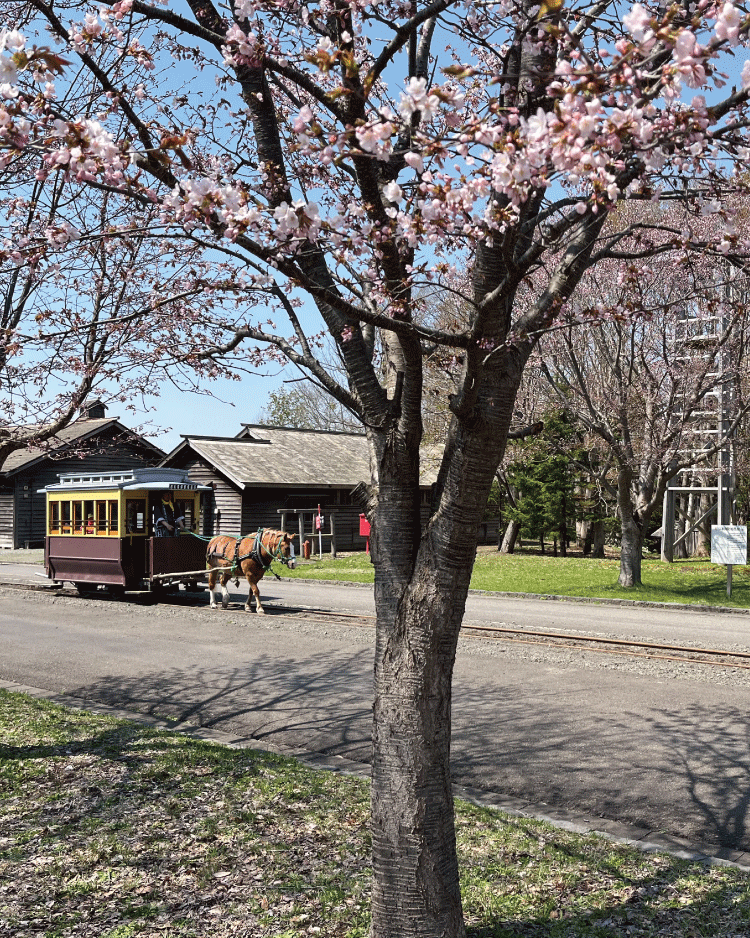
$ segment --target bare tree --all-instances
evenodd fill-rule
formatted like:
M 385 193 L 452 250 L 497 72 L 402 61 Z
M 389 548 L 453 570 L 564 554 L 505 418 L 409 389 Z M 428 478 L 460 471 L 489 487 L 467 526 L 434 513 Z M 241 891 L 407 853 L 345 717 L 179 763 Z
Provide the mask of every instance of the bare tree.
M 744 302 L 727 303 L 724 284 L 702 271 L 691 270 L 668 253 L 651 261 L 648 269 L 639 269 L 637 285 L 624 280 L 619 288 L 596 276 L 587 285 L 590 294 L 623 306 L 626 296 L 642 317 L 629 321 L 614 319 L 585 334 L 576 327 L 565 328 L 544 340 L 545 373 L 561 404 L 606 445 L 617 472 L 613 484 L 621 527 L 620 585 L 628 587 L 641 583 L 641 562 L 644 539 L 654 512 L 660 510 L 667 484 L 680 470 L 709 462 L 731 437 L 749 403 L 740 392 L 736 397 L 734 418 L 703 452 L 695 452 L 694 432 L 717 405 L 713 393 L 737 376 L 745 361 L 748 310 Z M 701 332 L 701 345 L 680 343 L 678 333 L 688 320 Z M 705 322 L 711 323 L 710 333 L 704 336 Z

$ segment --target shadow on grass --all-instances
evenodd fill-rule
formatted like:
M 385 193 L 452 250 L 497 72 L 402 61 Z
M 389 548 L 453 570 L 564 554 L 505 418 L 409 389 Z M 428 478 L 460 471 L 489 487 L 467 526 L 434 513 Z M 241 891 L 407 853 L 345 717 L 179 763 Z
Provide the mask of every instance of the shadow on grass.
M 33 839 L 5 857 L 15 864 L 71 850 L 100 818 L 116 828 L 120 819 L 137 827 L 140 841 L 127 834 L 97 862 L 117 869 L 125 865 L 132 875 L 164 876 L 165 894 L 158 903 L 136 891 L 140 879 L 116 892 L 107 886 L 108 903 L 117 895 L 121 914 L 146 929 L 149 918 L 167 914 L 177 933 L 187 908 L 194 928 L 205 909 L 219 907 L 227 915 L 225 893 L 216 889 L 216 870 L 244 870 L 257 850 L 272 848 L 250 883 L 274 881 L 273 893 L 282 905 L 319 894 L 321 885 L 299 886 L 303 859 L 316 850 L 341 872 L 336 884 L 342 898 L 354 889 L 355 874 L 361 887 L 367 848 L 365 835 L 359 834 L 355 872 L 339 863 L 342 834 L 331 794 L 319 791 L 314 795 L 331 815 L 325 833 L 305 838 L 294 850 L 276 841 L 262 816 L 240 816 L 245 800 L 232 801 L 229 779 L 253 774 L 275 762 L 289 773 L 285 794 L 267 793 L 268 819 L 299 814 L 299 801 L 319 783 L 293 762 L 249 750 L 224 749 L 130 724 L 99 729 L 96 717 L 61 715 L 52 741 L 41 745 L 2 745 L 0 758 L 21 763 L 60 758 L 62 775 L 41 782 L 48 795 L 58 786 L 64 796 L 42 804 L 42 813 L 15 823 L 12 836 L 21 840 L 25 824 L 44 832 L 44 847 Z M 527 819 L 504 819 L 486 809 L 460 805 L 458 812 L 468 938 L 600 938 L 649 936 L 735 938 L 749 934 L 750 900 L 746 876 L 715 871 L 667 857 L 648 857 L 601 840 L 580 838 Z M 86 936 L 107 934 L 106 903 L 77 894 L 61 869 L 54 876 L 57 924 Z M 224 838 L 232 847 L 220 863 L 202 851 L 202 843 L 219 850 L 222 813 L 188 828 L 189 815 L 195 808 L 223 810 L 228 797 L 227 817 L 233 824 L 258 825 L 259 845 L 244 854 L 240 838 Z M 141 829 L 138 825 L 174 801 L 175 832 L 188 837 L 183 851 L 163 828 Z M 88 756 L 96 757 L 111 784 L 105 785 L 85 760 L 79 763 L 75 780 L 65 775 L 65 762 Z M 705 734 L 719 737 L 707 757 L 720 765 L 728 747 L 719 723 L 707 724 Z M 676 756 L 682 745 L 672 720 L 662 720 L 653 728 L 673 738 Z M 49 915 L 46 894 L 30 896 L 29 913 Z M 209 786 L 211 797 L 194 793 L 212 772 L 219 788 Z M 322 935 L 349 935 L 340 922 Z M 184 934 L 215 935 L 209 925 Z M 250 901 L 255 887 L 237 886 Z M 271 856 L 283 866 L 271 874 Z M 88 928 L 80 928 L 78 916 L 86 915 Z M 186 891 L 186 870 L 195 875 Z M 704 710 L 693 714 L 698 721 L 707 718 Z M 33 703 L 37 713 L 43 714 L 45 705 Z M 81 876 L 91 873 L 87 859 Z M 168 845 L 159 853 L 159 838 Z M 365 802 L 364 785 L 358 799 Z
M 470 870 L 475 883 L 481 882 L 481 888 L 464 887 L 468 938 L 651 938 L 656 935 L 665 938 L 746 938 L 750 928 L 750 893 L 745 875 L 735 871 L 718 871 L 669 857 L 638 857 L 626 848 L 571 841 L 564 834 L 529 828 L 527 844 L 544 843 L 528 856 L 527 865 L 496 863 Z M 483 899 L 477 892 L 492 893 Z
M 325 773 L 311 773 L 292 760 L 263 752 L 231 749 L 129 723 L 113 725 L 105 718 L 65 711 L 31 702 L 26 736 L 41 735 L 43 743 L 2 744 L 0 819 L 0 935 L 78 936 L 92 938 L 168 934 L 185 938 L 277 934 L 275 923 L 291 929 L 306 897 L 318 897 L 315 923 L 334 915 L 324 889 L 336 893 L 343 882 L 354 895 L 362 896 L 362 857 L 356 856 L 344 875 L 338 873 L 337 850 L 346 849 L 362 832 L 341 806 L 351 789 L 348 780 L 337 783 L 338 799 L 331 797 Z M 321 813 L 330 821 L 315 838 L 309 832 Z M 364 789 L 358 800 L 366 806 Z

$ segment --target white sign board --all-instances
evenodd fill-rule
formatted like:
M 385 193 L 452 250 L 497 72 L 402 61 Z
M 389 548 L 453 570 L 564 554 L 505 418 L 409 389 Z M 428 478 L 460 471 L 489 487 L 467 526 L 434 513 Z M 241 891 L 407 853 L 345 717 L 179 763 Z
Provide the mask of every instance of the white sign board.
M 711 527 L 711 563 L 731 565 L 745 565 L 747 561 L 747 527 L 743 525 L 723 525 Z

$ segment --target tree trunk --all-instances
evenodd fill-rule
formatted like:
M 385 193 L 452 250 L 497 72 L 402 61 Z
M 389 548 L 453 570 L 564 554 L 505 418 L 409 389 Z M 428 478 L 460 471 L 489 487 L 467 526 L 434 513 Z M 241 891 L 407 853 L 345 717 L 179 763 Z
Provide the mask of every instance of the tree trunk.
M 710 537 L 711 531 L 711 524 L 715 522 L 715 516 L 710 516 L 699 525 L 696 541 L 695 557 L 710 557 L 711 547 Z M 708 507 L 708 497 L 704 494 L 698 500 L 698 504 L 697 513 L 702 514 Z
M 641 585 L 641 570 L 643 539 L 643 527 L 636 518 L 632 492 L 633 472 L 629 467 L 621 465 L 618 472 L 618 509 L 621 525 L 621 548 L 619 585 L 628 588 Z
M 510 521 L 507 525 L 500 548 L 501 553 L 512 554 L 515 548 L 517 539 L 520 531 L 520 522 L 514 521 Z
M 372 773 L 372 843 L 373 877 L 371 938 L 462 938 L 465 934 L 459 884 L 450 765 L 452 679 L 457 643 L 476 551 L 479 526 L 497 466 L 502 457 L 508 425 L 487 420 L 468 428 L 453 421 L 446 445 L 448 470 L 437 482 L 434 510 L 423 534 L 419 537 L 418 463 L 388 451 L 399 444 L 390 437 L 381 460 L 371 545 L 375 568 L 375 600 L 377 616 Z M 491 406 L 493 414 L 506 414 L 509 424 L 516 388 L 507 380 Z M 407 516 L 416 526 L 416 538 L 403 531 Z
M 591 557 L 595 559 L 604 559 L 605 555 L 605 530 L 604 519 L 598 519 L 590 523 L 591 539 Z
M 460 938 L 465 934 L 460 892 L 450 768 L 452 678 L 455 649 L 463 603 L 454 604 L 455 595 L 447 595 L 437 571 L 421 569 L 403 599 L 388 634 L 380 638 L 376 650 L 372 780 L 373 938 Z
M 692 521 L 693 513 L 693 498 L 688 499 L 687 505 L 684 504 L 685 500 L 680 496 L 676 496 L 675 502 L 676 504 L 677 519 L 675 527 L 675 541 L 684 535 L 689 525 Z M 674 559 L 686 559 L 689 555 L 687 539 L 683 538 L 674 548 L 673 555 Z
M 575 522 L 576 540 L 576 546 L 583 549 L 585 554 L 585 545 L 588 539 L 590 550 L 590 524 L 585 520 L 577 517 Z M 579 504 L 584 505 L 588 498 L 589 493 L 587 487 L 580 485 L 575 485 L 575 491 Z
M 566 557 L 567 555 L 568 537 L 567 524 L 564 520 L 560 525 L 558 533 L 560 545 L 560 550 L 561 556 Z
M 621 550 L 619 585 L 627 588 L 642 585 L 641 570 L 643 539 L 641 530 L 638 524 L 631 518 L 631 522 L 622 524 Z

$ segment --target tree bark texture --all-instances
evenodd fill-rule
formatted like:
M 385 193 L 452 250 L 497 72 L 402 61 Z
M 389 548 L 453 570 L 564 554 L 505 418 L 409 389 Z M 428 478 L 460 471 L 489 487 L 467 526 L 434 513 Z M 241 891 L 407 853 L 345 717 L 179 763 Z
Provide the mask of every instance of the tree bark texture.
M 637 523 L 632 518 L 622 524 L 620 571 L 618 582 L 620 586 L 628 588 L 641 585 L 642 581 L 641 569 L 642 565 L 642 552 L 643 542 L 642 533 Z
M 592 537 L 591 550 L 591 557 L 595 559 L 603 559 L 605 556 L 605 541 L 606 535 L 604 519 L 598 519 L 590 523 L 590 529 Z
M 632 493 L 633 474 L 628 466 L 620 466 L 618 474 L 618 509 L 621 525 L 621 548 L 619 585 L 628 588 L 641 585 L 642 581 L 641 572 L 643 537 L 643 530 L 637 519 Z
M 461 938 L 465 934 L 459 885 L 450 766 L 452 678 L 457 644 L 482 518 L 496 468 L 502 458 L 506 427 L 480 420 L 473 428 L 453 419 L 447 444 L 452 453 L 434 510 L 424 532 L 412 541 L 404 530 L 404 471 L 411 462 L 405 446 L 402 453 L 397 445 L 381 459 L 379 493 L 371 544 L 374 559 L 377 626 L 372 774 L 373 938 Z M 497 412 L 510 416 L 521 370 L 505 379 Z M 413 477 L 411 492 L 417 493 L 417 476 Z

